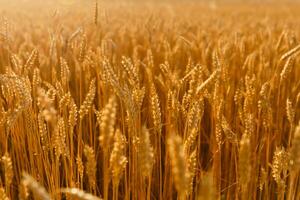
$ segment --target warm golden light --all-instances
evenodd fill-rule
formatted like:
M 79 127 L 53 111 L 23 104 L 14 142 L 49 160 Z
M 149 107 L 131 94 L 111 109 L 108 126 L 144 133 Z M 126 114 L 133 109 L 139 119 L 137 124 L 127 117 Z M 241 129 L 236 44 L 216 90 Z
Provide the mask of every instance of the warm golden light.
M 244 200 L 289 200 L 300 199 L 299 159 L 300 133 L 300 5 L 297 1 L 247 0 L 198 0 L 0 0 L 0 200 L 67 200 L 71 199 L 90 200 Z

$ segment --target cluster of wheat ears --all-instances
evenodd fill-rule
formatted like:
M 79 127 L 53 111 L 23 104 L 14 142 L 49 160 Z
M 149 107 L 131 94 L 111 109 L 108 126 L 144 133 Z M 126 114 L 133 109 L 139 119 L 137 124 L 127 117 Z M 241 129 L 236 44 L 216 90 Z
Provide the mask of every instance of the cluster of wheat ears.
M 177 199 L 181 200 L 196 199 L 300 199 L 300 122 L 300 63 L 297 55 L 300 50 L 300 27 L 297 6 L 280 5 L 258 6 L 240 4 L 228 5 L 202 4 L 193 2 L 153 3 L 130 2 L 108 3 L 95 1 L 80 5 L 56 6 L 52 4 L 41 6 L 28 5 L 7 7 L 1 5 L 0 40 L 0 199 L 42 200 L 59 199 L 108 200 L 129 199 Z

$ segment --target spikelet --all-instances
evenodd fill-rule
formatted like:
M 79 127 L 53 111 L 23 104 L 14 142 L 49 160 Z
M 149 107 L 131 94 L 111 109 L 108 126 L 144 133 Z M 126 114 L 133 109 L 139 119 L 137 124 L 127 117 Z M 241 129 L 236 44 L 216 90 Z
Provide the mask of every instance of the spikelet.
M 94 22 L 96 26 L 98 23 L 98 0 L 95 0 L 94 16 Z
M 185 74 L 186 74 L 192 70 L 194 69 L 194 67 L 193 69 L 194 65 L 191 57 L 189 55 L 188 60 L 186 65 Z
M 270 88 L 270 86 L 268 82 L 264 83 L 261 87 L 261 89 L 259 93 L 260 96 L 265 99 L 267 98 L 267 94 Z
M 141 109 L 143 102 L 145 94 L 145 87 L 140 88 L 142 89 L 138 89 L 134 88 L 132 93 L 133 99 L 135 106 L 134 106 L 138 112 Z
M 57 69 L 54 67 L 52 67 L 51 70 L 51 78 L 52 82 L 56 82 L 57 80 Z
M 218 148 L 220 148 L 222 143 L 222 127 L 221 123 L 222 117 L 223 107 L 224 105 L 223 100 L 221 100 L 217 108 L 216 123 L 215 132 L 216 142 L 218 146 Z
M 198 129 L 197 128 L 193 128 L 190 132 L 189 130 L 189 134 L 188 136 L 184 142 L 184 149 L 186 154 L 188 154 L 188 153 L 190 149 L 194 144 L 199 133 Z
M 219 79 L 215 81 L 214 86 L 212 97 L 212 104 L 216 106 L 217 106 L 221 98 L 222 98 L 220 90 L 221 88 L 220 81 Z
M 94 150 L 90 146 L 86 145 L 84 147 L 84 153 L 87 159 L 87 161 L 85 167 L 89 182 L 90 186 L 93 188 L 95 188 L 96 184 L 96 167 L 97 163 L 96 162 Z
M 32 88 L 30 79 L 27 75 L 26 77 L 19 76 L 19 77 L 24 83 L 23 84 L 28 88 L 22 88 L 28 91 L 29 93 L 30 94 L 26 94 L 30 96 L 26 98 L 30 98 L 30 102 L 32 97 L 31 96 Z
M 159 135 L 161 132 L 161 111 L 159 98 L 156 91 L 154 84 L 152 83 L 150 86 L 150 99 L 151 111 L 152 117 L 154 128 Z
M 295 127 L 294 138 L 292 144 L 291 151 L 290 149 L 291 157 L 290 163 L 292 170 L 296 170 L 300 168 L 300 150 L 299 152 L 300 146 L 300 120 L 299 122 L 296 128 Z
M 199 95 L 203 94 L 204 90 L 206 89 L 208 85 L 214 82 L 218 76 L 218 75 L 220 71 L 220 69 L 215 70 L 212 74 L 211 74 L 209 78 L 204 81 L 201 85 L 197 87 L 196 92 L 196 94 L 201 94 Z
M 294 62 L 294 57 L 289 57 L 284 66 L 280 74 L 280 83 L 284 83 L 285 79 L 286 80 L 290 73 L 291 73 Z
M 193 186 L 194 178 L 196 174 L 197 158 L 196 150 L 194 150 L 190 155 L 187 162 L 187 166 L 189 171 L 189 185 L 188 194 L 190 194 L 193 190 L 194 187 Z
M 66 106 L 70 105 L 71 97 L 71 95 L 69 91 L 68 93 L 66 93 L 60 98 L 59 103 L 59 110 L 62 111 Z
M 58 95 L 58 92 L 55 87 L 51 84 L 45 81 L 43 82 L 44 84 L 48 89 L 46 93 L 47 97 L 48 96 L 51 101 L 54 101 L 56 96 Z
M 159 65 L 160 69 L 164 75 L 165 76 L 168 78 L 170 78 L 171 75 L 172 77 L 172 73 L 171 72 L 169 63 L 166 61 L 164 61 L 166 62 Z
M 35 198 L 35 199 L 40 200 L 51 200 L 50 196 L 47 192 L 45 188 L 38 183 L 35 179 L 26 173 L 23 173 L 22 183 L 32 192 Z
M 13 168 L 12 161 L 10 156 L 7 151 L 3 156 L 2 155 L 1 162 L 2 162 L 5 176 L 5 184 L 7 188 L 9 188 L 12 182 L 13 178 Z
M 54 140 L 53 138 L 55 153 L 58 159 L 61 155 L 66 156 L 68 156 L 69 155 L 67 151 L 66 144 L 66 129 L 64 119 L 60 117 L 58 120 L 57 125 L 57 126 L 54 131 Z
M 169 89 L 167 96 L 167 108 L 170 112 L 174 110 L 175 106 L 174 105 L 174 95 L 172 91 L 170 90 Z
M 221 60 L 219 58 L 218 52 L 216 51 L 214 51 L 212 57 L 213 65 L 215 69 L 221 69 Z
M 125 169 L 128 161 L 125 155 L 125 145 L 123 137 L 121 132 L 118 128 L 115 133 L 113 149 L 110 158 L 110 169 L 112 173 L 112 175 L 113 181 L 115 185 L 118 185 L 119 181 L 122 176 L 123 172 Z
M 4 188 L 0 187 L 0 200 L 10 200 L 6 193 Z
M 250 136 L 246 133 L 244 133 L 240 142 L 239 152 L 238 171 L 239 178 L 239 182 L 242 186 L 244 183 L 246 187 L 247 185 L 247 184 L 250 179 L 250 172 L 249 174 L 250 168 L 250 164 L 251 162 L 250 157 L 251 153 L 250 146 Z
M 31 53 L 25 64 L 23 70 L 25 71 L 23 72 L 25 76 L 26 75 L 27 75 L 30 70 L 34 65 L 37 61 L 38 57 L 38 52 L 35 48 Z
M 122 65 L 126 72 L 127 72 L 128 76 L 129 83 L 134 87 L 139 88 L 140 83 L 139 79 L 138 74 L 139 73 L 137 68 L 132 62 L 130 59 L 123 56 L 122 59 Z
M 15 72 L 19 75 L 21 75 L 21 72 L 22 68 L 20 59 L 16 54 L 12 54 L 10 57 L 10 62 L 12 67 L 14 71 Z
M 49 49 L 49 53 L 50 61 L 52 61 L 56 60 L 57 56 L 57 51 L 56 47 L 57 43 L 57 40 L 55 36 L 51 36 L 50 41 Z M 54 69 L 53 67 L 52 69 Z
M 34 68 L 33 72 L 32 83 L 32 87 L 34 92 L 36 93 L 38 88 L 41 86 L 42 80 L 40 75 L 40 71 L 39 68 Z
M 81 181 L 83 178 L 84 170 L 84 166 L 82 160 L 80 156 L 77 156 L 76 159 L 77 168 L 80 179 Z
M 85 34 L 83 34 L 82 37 L 82 39 L 80 47 L 79 57 L 78 61 L 81 62 L 83 62 L 86 55 L 87 39 Z
M 185 93 L 182 100 L 182 108 L 183 112 L 185 115 L 186 116 L 188 112 L 191 102 L 192 104 L 192 99 L 195 92 L 194 82 L 196 81 L 192 80 L 189 83 L 189 88 L 187 92 L 185 92 Z
M 248 75 L 245 78 L 245 84 L 246 88 L 245 97 L 243 108 L 243 112 L 246 113 L 251 113 L 251 108 L 252 108 L 254 103 L 255 89 L 255 81 L 256 79 L 254 75 L 251 79 Z
M 176 118 L 177 113 L 179 113 L 182 109 L 182 108 L 179 101 L 178 100 L 173 93 L 171 99 L 172 100 L 171 103 L 172 107 L 171 112 L 172 110 L 171 115 L 171 117 Z
M 258 109 L 261 114 L 262 122 L 264 127 L 267 128 L 271 126 L 272 120 L 272 109 L 270 104 L 270 100 L 268 98 L 268 94 L 267 94 L 270 88 L 270 86 L 268 82 L 267 82 L 262 85 L 259 95 L 260 93 L 260 99 L 258 102 Z
M 197 127 L 197 126 L 203 115 L 204 111 L 204 103 L 203 98 L 200 98 L 200 100 L 198 100 L 192 104 L 187 116 L 187 127 L 188 129 L 192 129 L 193 127 Z
M 243 96 L 242 91 L 242 90 L 239 86 L 239 88 L 237 88 L 235 92 L 234 99 L 235 105 L 237 105 L 241 104 L 242 100 L 242 94 Z
M 77 107 L 73 98 L 72 97 L 69 103 L 69 115 L 68 122 L 69 126 L 71 129 L 76 125 L 78 112 L 77 111 Z
M 93 103 L 95 97 L 96 91 L 95 79 L 91 79 L 93 80 L 90 82 L 89 90 L 82 105 L 81 104 L 79 112 L 80 120 L 82 120 L 85 115 L 88 114 L 89 111 Z
M 100 133 L 99 140 L 101 145 L 104 150 L 108 150 L 107 149 L 110 144 L 113 137 L 115 122 L 116 124 L 117 105 L 116 97 L 114 96 L 110 98 L 108 102 L 105 106 L 101 112 L 101 114 L 100 121 L 97 122 L 100 124 Z M 98 119 L 99 120 L 99 116 Z
M 70 70 L 68 65 L 65 59 L 61 57 L 60 59 L 61 75 L 60 73 L 61 78 L 61 82 L 64 87 L 67 87 L 67 85 L 70 80 Z
M 70 195 L 68 196 L 72 198 L 70 199 L 85 200 L 101 200 L 101 199 L 91 194 L 84 192 L 84 191 L 77 188 L 63 188 L 59 191 L 68 195 Z
M 48 149 L 49 147 L 49 142 L 47 136 L 47 128 L 45 122 L 44 123 L 44 118 L 41 112 L 39 112 L 38 115 L 38 122 L 39 134 L 41 142 L 42 147 L 44 151 Z
M 21 183 L 19 185 L 18 190 L 19 192 L 18 196 L 20 200 L 24 200 L 28 199 L 29 195 L 29 193 L 28 189 L 22 180 Z
M 288 120 L 291 125 L 293 125 L 295 116 L 295 111 L 292 105 L 292 102 L 288 99 L 287 98 L 286 105 L 286 111 Z
M 250 135 L 252 135 L 254 133 L 255 129 L 254 117 L 253 114 L 247 114 L 245 117 L 244 122 L 245 120 L 245 134 Z
M 282 172 L 288 168 L 288 155 L 286 151 L 283 147 L 281 148 L 279 148 L 277 147 L 273 156 L 272 167 L 272 175 L 275 181 L 278 185 L 279 189 L 282 190 L 285 188 L 285 177 L 282 177 Z
M 108 83 L 112 85 L 113 87 L 118 88 L 119 86 L 118 82 L 118 78 L 111 65 L 108 59 L 108 58 L 105 57 L 102 62 L 103 70 L 104 71 L 103 74 L 103 79 L 105 83 Z
M 151 49 L 148 49 L 147 52 L 147 60 L 146 58 L 147 62 L 147 64 L 151 70 L 152 69 L 154 68 L 154 61 L 153 54 Z
M 59 81 L 56 81 L 55 84 L 56 95 L 59 100 L 66 94 L 64 87 L 62 85 Z
M 57 81 L 55 82 L 55 86 L 56 94 L 58 99 L 61 99 L 63 95 L 64 95 L 68 92 L 65 92 L 65 90 L 62 85 L 61 82 Z
M 97 122 L 100 126 L 101 121 L 102 113 L 102 112 L 97 110 L 94 108 L 93 109 L 96 116 Z
M 174 178 L 175 186 L 177 190 L 179 198 L 183 198 L 186 194 L 188 192 L 189 186 L 189 178 L 190 176 L 188 171 L 186 157 L 183 146 L 181 137 L 177 135 L 172 135 L 168 140 L 168 145 L 169 151 L 172 167 L 172 173 Z
M 0 75 L 0 83 L 2 91 L 4 98 L 10 106 L 10 110 L 7 114 L 6 123 L 8 129 L 15 123 L 17 119 L 22 113 L 25 110 L 31 105 L 32 100 L 31 95 L 31 91 L 26 79 L 22 77 L 18 77 L 17 75 L 13 74 L 3 74 L 5 75 Z
M 264 185 L 267 183 L 267 175 L 268 177 L 266 170 L 263 168 L 262 167 L 260 171 L 259 182 L 259 187 L 260 191 L 264 191 L 263 190 Z
M 155 160 L 154 155 L 154 150 L 151 144 L 150 137 L 148 129 L 144 126 L 143 125 L 142 131 L 140 135 L 138 149 L 138 160 L 140 169 L 143 176 L 148 178 L 151 176 L 152 172 L 153 165 Z
M 28 109 L 27 108 L 23 114 L 26 128 L 28 132 L 31 132 L 36 131 L 35 123 L 34 119 L 35 121 L 35 116 L 33 114 L 34 112 L 32 108 L 30 106 Z
M 300 45 L 297 45 L 297 46 L 287 52 L 283 55 L 282 56 L 280 59 L 281 60 L 285 60 L 283 59 L 289 58 L 297 53 L 300 49 Z

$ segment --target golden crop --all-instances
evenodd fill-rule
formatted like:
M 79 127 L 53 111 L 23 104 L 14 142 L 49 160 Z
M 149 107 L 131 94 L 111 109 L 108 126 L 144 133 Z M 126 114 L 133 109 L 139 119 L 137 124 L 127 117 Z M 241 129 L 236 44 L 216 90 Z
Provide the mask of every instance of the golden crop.
M 61 199 L 106 200 L 129 199 L 177 199 L 181 200 L 234 199 L 300 199 L 300 182 L 299 178 L 300 160 L 300 63 L 298 55 L 300 48 L 300 5 L 293 3 L 233 3 L 185 1 L 81 1 L 28 1 L 0 3 L 0 199 L 32 199 L 36 200 Z

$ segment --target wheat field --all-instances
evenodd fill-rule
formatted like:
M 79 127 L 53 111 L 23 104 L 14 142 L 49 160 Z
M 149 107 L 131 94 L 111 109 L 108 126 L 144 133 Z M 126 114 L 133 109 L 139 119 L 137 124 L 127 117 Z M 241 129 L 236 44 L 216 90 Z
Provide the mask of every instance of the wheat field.
M 197 200 L 268 199 L 289 200 L 300 199 L 300 57 L 300 4 L 293 2 L 233 2 L 211 1 L 207 2 L 191 0 L 177 1 L 92 0 L 88 1 L 72 0 L 39 1 L 28 0 L 0 1 L 0 200 L 18 199 L 47 200 L 71 199 L 88 200 L 143 200 L 158 199 Z

